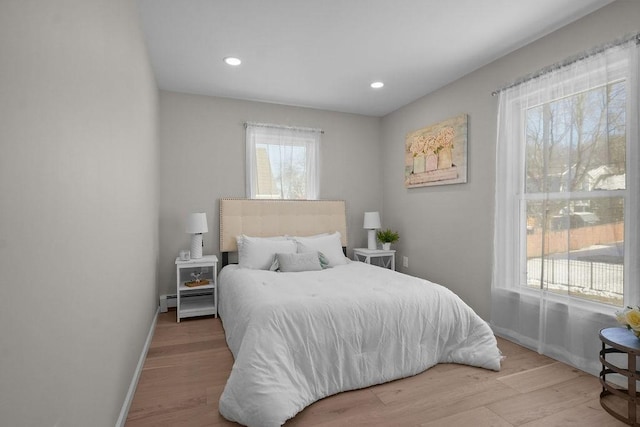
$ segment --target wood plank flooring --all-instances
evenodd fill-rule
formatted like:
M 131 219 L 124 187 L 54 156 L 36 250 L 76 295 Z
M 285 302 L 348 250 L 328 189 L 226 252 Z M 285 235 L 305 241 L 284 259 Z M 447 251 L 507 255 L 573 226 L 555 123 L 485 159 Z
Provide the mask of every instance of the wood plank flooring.
M 505 358 L 500 373 L 461 365 L 441 364 L 415 376 L 368 388 L 339 394 L 314 403 L 284 425 L 289 426 L 463 426 L 561 426 L 602 427 L 624 426 L 601 408 L 599 401 L 600 384 L 596 377 L 502 339 L 497 339 Z M 236 426 L 218 414 L 218 401 L 231 369 L 233 358 L 226 344 L 221 321 L 211 317 L 182 320 L 179 324 L 175 322 L 175 311 L 160 314 L 153 339 L 126 423 L 126 427 L 155 426 Z

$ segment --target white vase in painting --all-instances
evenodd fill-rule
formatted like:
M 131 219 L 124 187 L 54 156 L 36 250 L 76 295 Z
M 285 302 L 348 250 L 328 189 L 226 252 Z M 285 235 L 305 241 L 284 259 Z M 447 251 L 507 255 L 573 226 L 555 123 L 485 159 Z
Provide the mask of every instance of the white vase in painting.
M 383 243 L 382 245 L 382 249 L 386 251 L 390 250 L 391 244 L 392 243 Z
M 438 157 L 432 152 L 431 152 L 426 156 L 425 169 L 427 171 L 432 171 L 437 169 L 438 167 Z
M 419 155 L 413 158 L 413 172 L 414 174 L 423 173 L 425 172 L 425 156 L 423 155 Z
M 452 166 L 452 156 L 451 147 L 445 147 L 440 150 L 440 151 L 438 155 L 438 160 L 437 167 L 438 169 L 442 169 L 451 168 Z

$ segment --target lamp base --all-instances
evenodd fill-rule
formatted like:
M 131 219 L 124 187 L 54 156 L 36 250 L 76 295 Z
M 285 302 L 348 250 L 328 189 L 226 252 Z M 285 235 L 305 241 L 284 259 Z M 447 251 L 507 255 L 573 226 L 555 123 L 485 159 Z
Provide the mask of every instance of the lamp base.
M 193 234 L 192 236 L 190 254 L 190 258 L 193 259 L 198 259 L 202 258 L 202 251 L 203 243 L 202 234 Z
M 376 238 L 376 230 L 374 229 L 369 229 L 368 232 L 368 249 L 373 250 L 377 249 Z

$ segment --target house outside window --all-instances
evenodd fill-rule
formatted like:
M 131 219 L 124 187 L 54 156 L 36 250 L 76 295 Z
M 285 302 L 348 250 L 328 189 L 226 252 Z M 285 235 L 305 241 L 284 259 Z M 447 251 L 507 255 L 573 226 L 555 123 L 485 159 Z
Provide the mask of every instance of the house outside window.
M 317 129 L 288 127 L 284 126 L 254 123 L 246 123 L 246 130 L 247 180 L 246 178 L 247 197 L 254 199 L 319 199 L 319 150 L 322 131 Z

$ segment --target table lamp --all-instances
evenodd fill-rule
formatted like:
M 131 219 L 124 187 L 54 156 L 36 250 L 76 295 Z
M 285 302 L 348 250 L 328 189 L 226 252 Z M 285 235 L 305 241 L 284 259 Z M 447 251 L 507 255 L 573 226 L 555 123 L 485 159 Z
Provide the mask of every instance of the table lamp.
M 363 228 L 368 230 L 368 249 L 375 250 L 377 246 L 376 243 L 376 229 L 381 228 L 381 225 L 379 212 L 365 212 L 364 217 L 364 223 Z
M 191 259 L 197 259 L 202 258 L 202 252 L 203 242 L 202 233 L 208 232 L 206 213 L 192 213 L 187 217 L 186 232 L 193 235 L 192 236 L 190 254 Z

